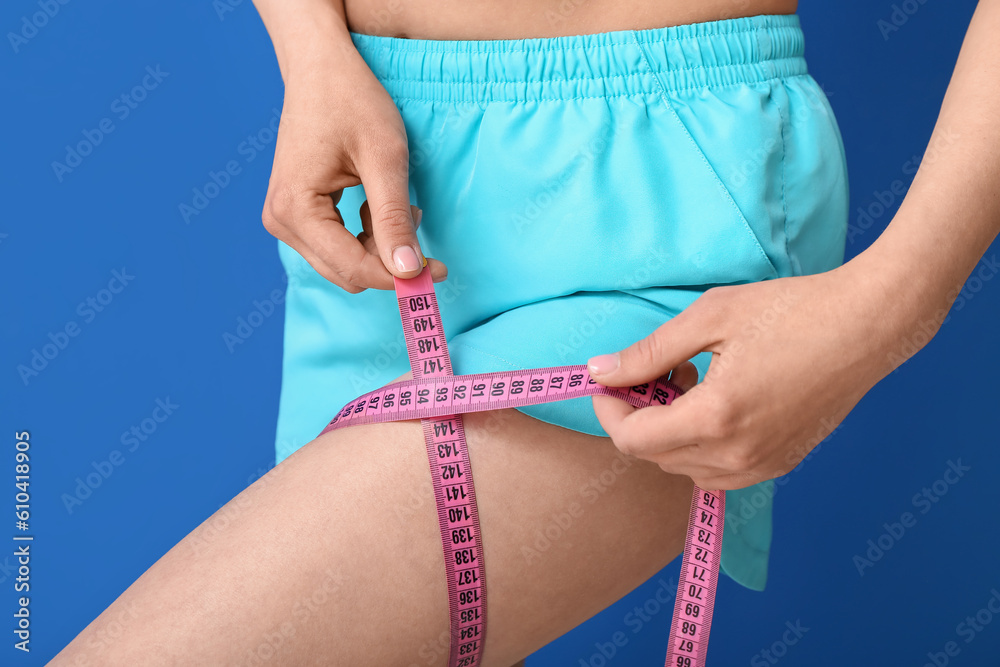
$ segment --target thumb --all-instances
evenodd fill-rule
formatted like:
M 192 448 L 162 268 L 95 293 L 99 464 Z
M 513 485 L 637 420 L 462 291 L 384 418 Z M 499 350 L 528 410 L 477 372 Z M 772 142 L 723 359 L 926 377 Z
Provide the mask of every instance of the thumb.
M 419 274 L 425 263 L 416 234 L 416 225 L 412 216 L 408 188 L 408 161 L 404 148 L 401 156 L 366 165 L 359 175 L 367 196 L 367 202 L 371 218 L 372 236 L 382 261 L 390 273 L 401 278 L 412 278 Z
M 704 331 L 695 312 L 698 308 L 693 304 L 688 309 L 659 327 L 651 334 L 617 353 L 595 356 L 588 360 L 588 368 L 594 380 L 607 386 L 632 386 L 659 378 L 705 349 L 709 346 L 708 332 Z

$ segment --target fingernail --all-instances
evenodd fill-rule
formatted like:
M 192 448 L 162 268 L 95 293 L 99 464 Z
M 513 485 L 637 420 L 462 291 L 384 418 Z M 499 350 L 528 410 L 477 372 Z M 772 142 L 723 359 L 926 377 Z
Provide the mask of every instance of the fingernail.
M 422 213 L 423 215 L 422 209 L 417 209 L 416 217 L 414 221 L 415 224 L 415 228 L 419 226 L 422 219 Z
M 604 374 L 609 373 L 617 369 L 620 365 L 620 361 L 618 353 L 595 356 L 588 361 L 588 367 L 591 372 L 599 374 Z
M 414 271 L 421 268 L 421 263 L 416 253 L 412 247 L 408 246 L 400 246 L 394 250 L 392 255 L 393 261 L 397 269 L 402 272 Z

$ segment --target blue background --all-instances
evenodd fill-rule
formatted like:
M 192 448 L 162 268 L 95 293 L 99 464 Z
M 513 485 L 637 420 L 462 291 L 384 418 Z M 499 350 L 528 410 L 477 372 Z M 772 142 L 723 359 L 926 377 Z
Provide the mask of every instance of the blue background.
M 172 545 L 274 463 L 273 440 L 279 388 L 282 321 L 280 309 L 230 353 L 222 337 L 285 281 L 274 243 L 259 222 L 273 151 L 273 139 L 252 156 L 240 144 L 266 126 L 282 98 L 282 85 L 267 35 L 249 0 L 220 15 L 211 2 L 126 1 L 68 3 L 16 51 L 6 35 L 1 45 L 3 214 L 0 218 L 0 391 L 2 504 L 13 509 L 13 431 L 30 430 L 32 446 L 32 653 L 13 650 L 13 541 L 0 550 L 0 664 L 41 666 Z M 1000 316 L 1000 281 L 982 283 L 924 351 L 875 388 L 813 457 L 791 473 L 777 494 L 773 551 L 767 592 L 755 593 L 722 579 L 713 634 L 711 664 L 772 664 L 759 652 L 781 641 L 787 622 L 809 629 L 780 659 L 785 665 L 921 665 L 952 640 L 961 648 L 952 665 L 1000 665 L 1000 617 L 966 642 L 955 626 L 984 607 L 1000 582 L 997 529 L 982 510 L 995 508 L 1000 477 L 995 380 L 1000 362 L 994 347 Z M 905 164 L 923 152 L 975 2 L 908 1 L 918 11 L 885 39 L 877 21 L 891 19 L 892 3 L 848 0 L 835 3 L 806 1 L 801 10 L 811 71 L 828 92 L 841 124 L 850 166 L 853 221 L 898 179 L 910 183 Z M 528 665 L 602 665 L 599 647 L 622 630 L 628 639 L 606 665 L 656 665 L 663 661 L 671 610 L 661 607 L 637 634 L 624 622 L 627 613 L 651 600 L 660 580 L 677 577 L 677 562 L 625 599 L 529 659 Z M 908 510 L 916 523 L 861 577 L 853 560 Z M 187 224 L 178 209 L 232 159 L 242 170 Z M 972 468 L 924 515 L 911 499 L 957 460 Z M 115 128 L 73 170 L 58 177 L 51 166 L 107 117 Z M 16 370 L 71 321 L 81 328 L 27 385 Z M 70 514 L 62 499 L 117 448 L 125 459 Z M 122 434 L 152 416 L 158 398 L 179 407 L 131 452 L 120 443 Z M 142 82 L 147 66 L 168 73 L 126 117 L 114 100 Z M 35 0 L 7 0 L 0 11 L 2 34 L 21 31 L 22 18 L 40 10 Z M 100 311 L 89 313 L 86 306 L 122 267 L 135 278 Z M 849 256 L 863 250 L 888 223 L 898 201 L 848 244 Z

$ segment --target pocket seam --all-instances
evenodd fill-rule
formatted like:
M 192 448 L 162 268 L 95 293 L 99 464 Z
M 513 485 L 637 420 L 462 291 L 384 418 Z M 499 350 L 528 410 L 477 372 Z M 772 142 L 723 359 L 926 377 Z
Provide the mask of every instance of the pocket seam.
M 633 29 L 630 33 L 637 48 L 643 63 L 656 86 L 661 101 L 673 117 L 701 160 L 707 168 L 721 190 L 732 206 L 758 252 L 772 272 L 769 277 L 778 277 L 778 271 L 764 250 L 759 239 L 732 196 L 728 188 L 722 181 L 715 169 L 711 164 L 670 102 L 660 79 L 653 69 L 645 49 L 636 36 Z
M 784 238 L 784 248 L 786 256 L 791 264 L 791 254 L 789 244 L 789 218 L 786 194 L 786 158 L 787 154 L 786 133 L 786 129 L 790 129 L 791 124 L 790 119 L 791 110 L 789 105 L 787 112 L 788 121 L 786 119 L 786 112 L 777 98 L 771 95 L 778 112 L 781 123 L 780 131 L 782 151 L 781 158 L 781 194 L 783 221 L 782 225 Z M 779 81 L 771 85 L 780 85 L 785 93 L 788 93 L 783 81 Z M 793 267 L 792 274 L 796 273 Z

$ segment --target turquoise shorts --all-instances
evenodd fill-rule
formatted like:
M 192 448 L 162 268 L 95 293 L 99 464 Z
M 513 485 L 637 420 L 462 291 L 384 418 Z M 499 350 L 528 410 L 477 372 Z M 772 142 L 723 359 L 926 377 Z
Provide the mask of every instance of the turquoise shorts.
M 352 35 L 357 49 L 399 107 L 409 137 L 411 201 L 424 210 L 418 236 L 424 253 L 447 264 L 450 277 L 436 289 L 456 374 L 586 363 L 590 356 L 619 350 L 654 331 L 711 287 L 831 270 L 843 262 L 848 198 L 844 154 L 839 130 L 825 95 L 807 71 L 798 16 L 792 15 L 751 17 L 659 29 L 540 39 L 481 41 L 437 41 Z M 278 244 L 289 277 L 277 449 L 279 461 L 315 437 L 341 406 L 361 393 L 383 385 L 409 370 L 394 292 L 374 289 L 352 296 L 320 277 L 292 248 Z M 763 590 L 771 538 L 772 481 L 726 494 L 729 513 L 723 544 L 722 570 L 742 585 Z M 606 436 L 595 417 L 590 397 L 521 409 L 530 416 L 577 431 Z M 345 191 L 339 207 L 351 232 L 361 232 L 358 209 L 366 197 L 359 186 Z M 710 354 L 694 359 L 703 377 Z

